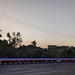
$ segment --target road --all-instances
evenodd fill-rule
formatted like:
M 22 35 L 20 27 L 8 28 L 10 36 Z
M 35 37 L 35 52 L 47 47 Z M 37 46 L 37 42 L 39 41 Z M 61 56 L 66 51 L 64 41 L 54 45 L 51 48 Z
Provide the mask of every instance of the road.
M 0 65 L 0 75 L 75 75 L 75 63 L 50 63 L 48 64 L 27 64 L 13 65 Z

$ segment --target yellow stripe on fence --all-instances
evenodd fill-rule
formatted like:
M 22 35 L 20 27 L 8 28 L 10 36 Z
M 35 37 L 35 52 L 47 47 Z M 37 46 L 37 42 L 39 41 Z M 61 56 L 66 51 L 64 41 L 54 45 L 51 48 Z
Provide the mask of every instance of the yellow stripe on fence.
M 0 63 L 1 65 L 1 60 Z

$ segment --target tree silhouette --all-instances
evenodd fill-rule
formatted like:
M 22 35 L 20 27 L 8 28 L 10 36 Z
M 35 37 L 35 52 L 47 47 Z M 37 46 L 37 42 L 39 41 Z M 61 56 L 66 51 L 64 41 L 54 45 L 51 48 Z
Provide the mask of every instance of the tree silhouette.
M 19 46 L 22 42 L 21 36 L 20 32 L 17 33 L 17 35 L 14 31 L 11 36 L 9 32 L 7 33 L 8 41 L 8 42 L 14 46 L 15 47 Z
M 0 36 L 1 37 L 2 37 L 1 33 Z M 1 29 L 0 32 L 2 31 Z
M 33 46 L 36 46 L 37 42 L 36 41 L 32 41 L 34 42 L 31 42 Z

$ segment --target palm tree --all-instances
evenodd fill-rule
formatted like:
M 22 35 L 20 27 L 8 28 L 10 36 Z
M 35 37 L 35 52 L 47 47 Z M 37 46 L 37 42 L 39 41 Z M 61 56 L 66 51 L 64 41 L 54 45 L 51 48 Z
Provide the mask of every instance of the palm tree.
M 1 33 L 0 36 L 1 37 L 2 37 Z M 1 29 L 0 32 L 2 31 Z
M 32 41 L 34 42 L 31 42 L 33 46 L 36 46 L 37 42 L 36 41 Z

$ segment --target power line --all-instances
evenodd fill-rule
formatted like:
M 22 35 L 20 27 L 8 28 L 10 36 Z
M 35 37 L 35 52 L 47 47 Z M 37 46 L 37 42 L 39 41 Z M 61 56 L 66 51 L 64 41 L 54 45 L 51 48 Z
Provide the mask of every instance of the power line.
M 18 19 L 16 19 L 12 17 L 5 15 L 0 13 L 0 17 L 1 17 L 12 20 L 12 21 L 17 22 L 23 24 L 28 24 L 32 27 L 40 28 L 45 30 L 49 30 L 47 29 L 36 25 L 23 21 L 22 21 Z
M 37 29 L 33 27 L 24 26 L 24 23 L 23 25 L 18 23 L 13 22 L 9 20 L 5 20 L 3 17 L 2 19 L 0 15 L 0 19 L 1 19 L 8 22 L 15 24 L 19 26 L 24 27 L 31 29 L 38 31 L 42 31 L 39 29 Z M 49 34 L 50 34 L 50 33 L 49 32 Z
M 57 33 L 58 34 L 68 36 L 75 37 L 75 36 L 69 34 L 65 34 L 57 31 L 53 31 L 45 28 L 43 27 L 37 26 L 33 24 L 23 21 L 19 20 L 14 18 L 0 13 L 0 18 L 5 21 L 15 24 L 19 26 L 25 27 L 31 29 L 38 31 L 44 32 L 50 34 L 51 34 L 51 32 L 55 34 Z M 27 24 L 27 25 L 26 26 L 26 24 Z
M 53 30 L 48 29 L 40 26 L 38 26 L 34 24 L 29 23 L 18 19 L 5 15 L 1 13 L 0 12 L 0 17 L 2 17 L 8 19 L 13 20 L 11 21 L 17 22 L 23 24 L 28 24 L 32 27 L 39 28 L 40 30 L 40 28 L 46 31 L 51 32 L 49 31 L 54 32 L 60 33 L 60 32 Z M 1 16 L 1 15 L 2 15 L 3 16 Z
M 41 31 L 43 31 L 50 34 L 50 32 L 53 32 L 48 29 L 38 26 L 37 26 L 33 24 L 32 24 L 22 21 L 19 20 L 17 21 L 14 20 L 18 20 L 17 19 L 10 17 L 0 14 L 1 19 L 2 19 L 9 22 L 14 22 L 16 25 L 16 23 L 21 25 L 18 26 L 23 26 L 24 28 L 24 26 L 28 28 L 31 28 L 35 30 L 35 29 Z M 26 25 L 27 24 L 29 25 Z

